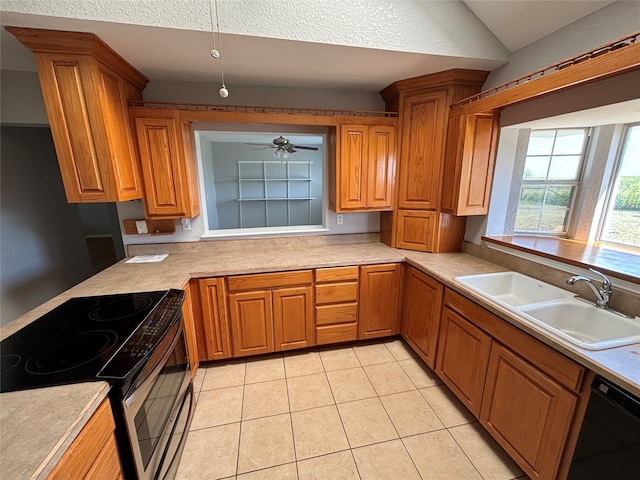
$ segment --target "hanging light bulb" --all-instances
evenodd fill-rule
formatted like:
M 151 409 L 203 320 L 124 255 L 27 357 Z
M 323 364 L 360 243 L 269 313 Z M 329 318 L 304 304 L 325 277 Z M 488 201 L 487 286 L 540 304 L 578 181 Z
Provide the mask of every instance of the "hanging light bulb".
M 229 91 L 226 87 L 224 79 L 224 74 L 223 59 L 221 54 L 222 48 L 221 43 L 219 21 L 218 5 L 217 0 L 214 0 L 215 4 L 216 22 L 216 28 L 214 31 L 213 16 L 213 12 L 211 6 L 211 0 L 209 0 L 209 5 L 213 47 L 209 54 L 215 59 L 220 59 L 221 83 L 221 87 L 219 90 L 219 95 L 223 98 L 227 98 L 229 94 Z M 216 31 L 218 38 L 218 49 L 216 49 Z
M 274 153 L 274 155 L 276 158 L 285 159 L 289 157 L 289 152 L 288 152 L 285 150 L 278 148 L 277 148 Z

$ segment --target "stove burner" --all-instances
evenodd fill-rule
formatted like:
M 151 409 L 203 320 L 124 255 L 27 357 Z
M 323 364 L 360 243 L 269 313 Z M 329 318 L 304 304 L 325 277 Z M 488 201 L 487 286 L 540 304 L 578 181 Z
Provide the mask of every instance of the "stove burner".
M 103 363 L 108 360 L 108 356 L 116 346 L 118 336 L 114 331 L 97 331 L 79 334 L 54 345 L 29 360 L 25 367 L 26 371 L 33 374 L 42 375 L 64 372 L 84 365 L 100 357 L 104 357 Z
M 138 294 L 133 294 L 124 298 L 117 298 L 97 308 L 88 314 L 90 319 L 97 321 L 108 321 L 124 319 L 133 316 L 146 309 L 153 304 L 153 300 L 149 297 Z
M 73 298 L 67 301 L 55 309 L 58 316 L 62 316 L 71 314 L 76 315 L 85 311 L 95 308 L 100 303 L 98 299 L 92 298 L 84 298 L 80 297 L 76 298 Z
M 3 373 L 7 372 L 12 369 L 19 364 L 21 360 L 21 356 L 16 354 L 7 354 L 0 356 L 0 373 L 5 374 Z
M 21 342 L 27 343 L 40 341 L 57 336 L 68 329 L 70 323 L 59 319 L 52 318 L 47 322 L 37 326 L 39 328 L 29 328 L 29 325 L 19 333 L 18 338 Z

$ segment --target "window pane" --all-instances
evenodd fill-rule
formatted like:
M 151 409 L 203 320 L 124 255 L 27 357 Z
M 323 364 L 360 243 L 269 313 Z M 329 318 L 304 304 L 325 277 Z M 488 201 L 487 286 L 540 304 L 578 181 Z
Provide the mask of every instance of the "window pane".
M 514 228 L 515 231 L 537 231 L 541 213 L 541 209 L 534 207 L 526 207 L 522 208 L 518 208 Z
M 578 129 L 574 130 L 568 129 L 566 130 L 558 130 L 555 143 L 553 150 L 553 154 L 580 154 L 582 153 L 585 134 L 585 129 Z
M 615 242 L 640 247 L 640 125 L 629 128 L 619 168 L 612 193 L 612 197 L 606 217 L 601 236 L 601 240 Z
M 545 205 L 549 207 L 549 205 L 558 207 L 569 208 L 571 204 L 571 199 L 574 187 L 570 186 L 559 186 L 555 185 L 547 187 L 547 192 L 545 201 Z
M 561 233 L 566 232 L 566 223 L 568 219 L 568 215 L 569 211 L 566 209 L 561 207 L 550 205 L 545 205 L 541 214 L 539 230 L 544 232 Z
M 579 170 L 581 159 L 580 155 L 570 155 L 565 156 L 556 156 L 552 157 L 548 178 L 551 180 L 574 180 L 578 178 Z
M 542 180 L 546 179 L 549 165 L 550 157 L 542 156 L 527 156 L 525 163 L 525 167 L 523 175 L 523 180 Z
M 552 151 L 555 134 L 555 130 L 540 130 L 536 131 L 531 131 L 527 154 L 530 155 L 550 155 Z

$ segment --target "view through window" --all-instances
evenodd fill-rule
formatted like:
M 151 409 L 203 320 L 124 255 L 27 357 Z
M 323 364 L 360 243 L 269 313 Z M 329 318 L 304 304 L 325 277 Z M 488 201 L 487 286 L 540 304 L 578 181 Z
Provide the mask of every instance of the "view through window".
M 600 236 L 601 241 L 611 242 L 640 247 L 640 123 L 628 128 L 616 171 Z

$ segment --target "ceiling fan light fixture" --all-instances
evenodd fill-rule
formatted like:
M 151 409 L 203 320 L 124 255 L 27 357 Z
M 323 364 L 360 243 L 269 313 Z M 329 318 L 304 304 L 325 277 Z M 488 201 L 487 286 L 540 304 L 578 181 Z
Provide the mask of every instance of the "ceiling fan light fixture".
M 277 158 L 281 159 L 285 159 L 289 157 L 290 154 L 285 149 L 277 148 L 274 152 L 274 156 Z

